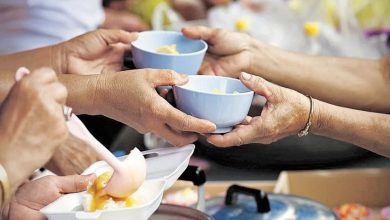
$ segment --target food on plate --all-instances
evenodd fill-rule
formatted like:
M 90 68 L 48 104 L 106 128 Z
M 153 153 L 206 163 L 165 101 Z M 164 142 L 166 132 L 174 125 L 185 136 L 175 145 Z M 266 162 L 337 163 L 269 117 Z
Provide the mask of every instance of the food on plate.
M 170 54 L 176 54 L 176 55 L 180 53 L 177 51 L 177 47 L 176 44 L 171 44 L 173 45 L 165 45 L 160 47 L 155 50 L 155 51 L 159 53 Z
M 143 185 L 146 177 L 146 162 L 144 157 L 140 151 L 135 147 L 126 158 L 120 164 L 124 166 L 112 171 L 107 171 L 99 175 L 95 180 L 92 185 L 89 186 L 87 191 L 84 196 L 82 202 L 84 210 L 92 212 L 99 210 L 126 208 L 136 205 L 140 205 L 142 197 L 135 197 L 139 188 Z M 119 193 L 115 194 L 118 190 L 120 189 Z
M 215 94 L 226 94 L 226 92 L 224 90 L 216 88 L 213 88 L 211 92 Z M 235 91 L 231 94 L 239 94 L 239 92 L 237 91 Z
M 92 185 L 88 189 L 85 195 L 83 206 L 85 211 L 93 212 L 99 210 L 122 208 L 131 207 L 140 203 L 130 195 L 129 197 L 125 198 L 115 198 L 108 195 L 104 192 L 104 189 L 111 177 L 113 173 L 111 171 L 107 171 L 102 174 L 96 178 Z

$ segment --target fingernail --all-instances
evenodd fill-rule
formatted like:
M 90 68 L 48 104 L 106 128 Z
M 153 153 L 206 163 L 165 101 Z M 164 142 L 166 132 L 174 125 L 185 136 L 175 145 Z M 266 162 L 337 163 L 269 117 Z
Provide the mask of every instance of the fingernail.
M 241 77 L 245 80 L 249 81 L 250 80 L 252 76 L 250 74 L 243 72 L 241 73 Z
M 207 142 L 213 145 L 215 145 L 211 140 L 207 139 Z

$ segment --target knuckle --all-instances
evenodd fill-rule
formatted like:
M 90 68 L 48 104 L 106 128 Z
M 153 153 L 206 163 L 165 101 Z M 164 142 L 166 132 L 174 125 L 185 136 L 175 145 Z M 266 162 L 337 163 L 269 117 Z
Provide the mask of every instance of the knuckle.
M 42 76 L 42 74 L 44 74 L 51 79 L 53 79 L 57 80 L 57 78 L 56 74 L 54 70 L 48 67 L 42 67 L 38 69 L 32 72 L 34 73 L 31 74 L 38 76 Z
M 176 78 L 176 72 L 172 70 L 167 69 L 163 71 L 165 72 L 164 73 L 167 79 L 172 82 L 175 82 Z
M 66 99 L 68 96 L 68 91 L 67 89 L 63 84 L 59 83 L 58 84 L 56 87 L 58 93 L 61 99 Z
M 241 145 L 245 144 L 245 142 L 241 136 L 238 136 L 237 139 L 236 144 L 237 146 L 241 146 Z
M 179 121 L 179 128 L 183 130 L 187 130 L 190 129 L 191 125 L 191 116 L 187 115 L 184 115 L 182 119 L 182 120 Z

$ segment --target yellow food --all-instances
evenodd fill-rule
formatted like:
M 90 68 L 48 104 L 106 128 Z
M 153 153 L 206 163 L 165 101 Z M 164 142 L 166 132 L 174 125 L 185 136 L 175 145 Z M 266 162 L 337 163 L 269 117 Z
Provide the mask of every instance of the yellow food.
M 225 94 L 227 93 L 223 90 L 218 88 L 214 88 L 211 92 L 215 94 Z M 231 94 L 239 94 L 239 92 L 237 91 L 235 91 Z
M 225 94 L 225 92 L 223 90 L 216 88 L 215 87 L 212 91 L 212 93 L 217 94 Z
M 171 44 L 173 45 L 165 45 L 160 47 L 155 50 L 155 51 L 159 53 L 172 54 L 179 54 L 178 50 L 177 52 L 177 48 L 176 44 Z
M 113 173 L 108 171 L 104 173 L 97 177 L 92 185 L 91 185 L 87 191 L 92 197 L 92 199 L 88 208 L 88 211 L 94 212 L 94 211 L 107 209 L 113 206 L 113 204 L 108 204 L 110 203 L 114 203 L 119 207 L 130 207 L 136 205 L 137 205 L 137 201 L 133 198 L 130 196 L 126 198 L 122 199 L 112 197 L 104 193 L 103 190 L 107 184 L 111 177 Z M 118 207 L 114 207 L 112 208 L 116 208 Z

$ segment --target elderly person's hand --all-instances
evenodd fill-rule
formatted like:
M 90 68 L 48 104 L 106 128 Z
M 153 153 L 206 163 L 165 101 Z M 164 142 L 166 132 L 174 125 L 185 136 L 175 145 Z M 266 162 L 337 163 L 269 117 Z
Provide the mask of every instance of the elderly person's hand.
M 71 176 L 49 176 L 43 177 L 34 181 L 28 182 L 21 186 L 16 192 L 9 207 L 9 219 L 12 220 L 26 219 L 33 220 L 43 220 L 47 219 L 44 215 L 40 213 L 40 209 L 53 202 L 64 194 L 85 191 L 90 183 L 95 179 L 95 175 L 84 176 L 75 175 Z
M 14 189 L 23 182 L 35 170 L 41 167 L 48 162 L 56 150 L 68 137 L 68 132 L 63 113 L 63 109 L 67 96 L 67 91 L 65 87 L 57 81 L 56 73 L 51 69 L 43 68 L 34 71 L 19 81 L 13 86 L 6 99 L 2 104 L 0 111 L 0 162 L 5 168 L 9 176 L 11 185 Z
M 202 74 L 210 74 L 233 77 L 238 77 L 241 72 L 251 72 L 250 68 L 253 63 L 253 54 L 259 42 L 255 42 L 255 40 L 246 34 L 231 32 L 221 29 L 213 29 L 205 27 L 189 27 L 182 30 L 183 34 L 188 37 L 194 39 L 203 39 L 208 43 L 209 47 L 208 52 L 206 55 L 205 59 L 199 72 Z
M 142 69 L 120 72 L 116 74 L 109 74 L 99 75 L 99 80 L 97 84 L 95 99 L 93 100 L 94 106 L 92 109 L 98 109 L 100 113 L 127 124 L 142 133 L 149 132 L 153 132 L 163 137 L 176 146 L 182 146 L 196 141 L 198 137 L 196 133 L 209 133 L 215 130 L 216 126 L 212 123 L 208 121 L 194 118 L 180 111 L 172 106 L 156 92 L 156 87 L 164 85 L 170 85 L 183 84 L 187 82 L 188 78 L 171 70 Z
M 69 136 L 65 143 L 60 146 L 56 151 L 53 156 L 50 160 L 44 167 L 48 169 L 58 175 L 63 175 L 61 176 L 67 175 L 80 174 L 93 163 L 99 159 L 96 154 L 89 145 L 89 144 L 69 133 Z
M 108 30 L 100 29 L 102 30 L 93 31 L 54 46 L 52 48 L 53 65 L 57 73 L 76 74 L 89 75 L 93 74 L 110 73 L 119 71 L 123 68 L 124 54 L 130 47 L 130 43 L 136 39 L 138 35 L 137 33 L 131 33 L 121 30 Z
M 252 118 L 248 116 L 245 121 L 230 132 L 223 135 L 212 135 L 208 138 L 208 142 L 220 147 L 237 146 L 252 143 L 257 143 L 268 144 L 288 136 L 296 134 L 303 130 L 308 120 L 310 108 L 310 100 L 303 95 L 293 90 L 278 86 L 263 79 L 243 72 L 240 76 L 242 83 L 257 94 L 264 96 L 267 100 L 267 101 L 260 115 Z

